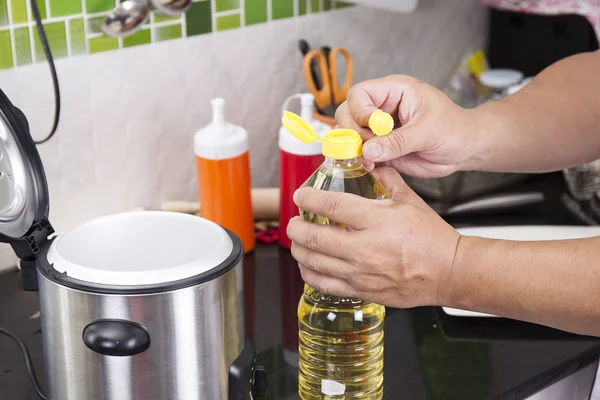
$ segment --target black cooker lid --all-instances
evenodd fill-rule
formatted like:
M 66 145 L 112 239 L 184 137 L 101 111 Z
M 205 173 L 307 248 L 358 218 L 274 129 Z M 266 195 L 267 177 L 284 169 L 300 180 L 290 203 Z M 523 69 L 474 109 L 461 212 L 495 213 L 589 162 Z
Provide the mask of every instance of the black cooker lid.
M 42 163 L 34 142 L 30 134 L 28 122 L 24 114 L 12 104 L 6 95 L 0 89 L 0 242 L 11 244 L 20 258 L 25 259 L 36 258 L 40 251 L 40 246 L 54 232 L 48 222 L 49 204 L 48 187 Z

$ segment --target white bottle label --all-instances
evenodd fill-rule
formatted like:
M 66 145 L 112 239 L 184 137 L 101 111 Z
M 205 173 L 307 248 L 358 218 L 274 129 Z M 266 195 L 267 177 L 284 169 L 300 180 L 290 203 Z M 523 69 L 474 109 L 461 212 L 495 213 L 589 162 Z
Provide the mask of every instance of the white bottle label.
M 323 395 L 330 396 L 335 396 L 344 395 L 346 388 L 344 384 L 335 381 L 329 380 L 321 380 L 321 390 Z
M 354 314 L 355 320 L 355 321 L 359 322 L 363 322 L 363 311 L 361 310 L 357 311 L 356 310 Z

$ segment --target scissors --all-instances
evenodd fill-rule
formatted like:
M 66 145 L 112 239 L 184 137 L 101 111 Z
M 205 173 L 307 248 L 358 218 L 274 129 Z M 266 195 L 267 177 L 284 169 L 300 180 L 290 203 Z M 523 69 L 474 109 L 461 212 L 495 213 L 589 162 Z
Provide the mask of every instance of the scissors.
M 327 57 L 323 51 L 312 50 L 307 53 L 304 59 L 303 68 L 309 91 L 315 96 L 315 102 L 320 112 L 325 115 L 333 117 L 338 106 L 345 101 L 348 92 L 352 84 L 353 76 L 353 59 L 349 51 L 344 48 L 332 48 Z M 345 82 L 340 87 L 337 63 L 337 58 L 338 54 L 342 54 L 345 58 L 345 63 L 346 73 Z M 311 69 L 314 60 L 316 64 L 320 80 L 320 86 L 314 81 Z

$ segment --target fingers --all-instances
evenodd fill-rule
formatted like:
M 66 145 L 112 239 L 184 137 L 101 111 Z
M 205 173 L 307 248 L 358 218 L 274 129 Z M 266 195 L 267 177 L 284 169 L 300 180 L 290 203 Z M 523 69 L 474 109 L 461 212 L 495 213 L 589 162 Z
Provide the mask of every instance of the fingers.
M 299 208 L 317 215 L 325 217 L 335 222 L 348 225 L 355 229 L 364 229 L 366 220 L 370 217 L 369 209 L 372 210 L 372 201 L 352 194 L 333 192 L 308 188 L 300 188 L 294 195 L 294 201 Z
M 342 297 L 358 297 L 356 291 L 345 281 L 341 279 L 325 275 L 310 269 L 300 264 L 299 266 L 302 277 L 305 283 L 306 283 L 313 288 L 324 294 L 329 294 Z
M 357 131 L 360 135 L 363 140 L 369 140 L 375 136 L 369 128 L 359 125 L 351 114 L 349 106 L 347 100 L 337 108 L 335 118 L 337 123 L 337 127 L 345 129 L 351 129 Z
M 339 125 L 345 127 L 359 131 L 363 140 L 367 141 L 363 147 L 363 155 L 369 162 L 384 162 L 415 152 L 425 150 L 428 140 L 428 133 L 414 121 L 422 107 L 425 87 L 421 82 L 413 78 L 404 76 L 390 76 L 385 78 L 362 82 L 351 88 L 347 97 L 347 105 L 344 105 L 336 116 Z M 390 114 L 396 119 L 398 128 L 389 135 L 382 137 L 374 137 L 370 131 L 365 132 L 371 114 L 378 108 Z
M 406 203 L 416 205 L 417 203 L 421 205 L 421 200 L 418 196 L 405 182 L 399 173 L 394 168 L 388 167 L 382 167 L 373 169 L 372 173 L 384 186 L 388 192 L 389 197 L 396 202 Z
M 348 254 L 352 242 L 351 233 L 340 227 L 329 225 L 322 225 L 314 224 L 302 221 L 298 216 L 290 220 L 287 229 L 287 234 L 291 241 L 305 248 L 330 256 L 342 259 Z
M 293 241 L 291 251 L 292 255 L 298 262 L 300 264 L 312 270 L 321 274 L 345 280 L 349 278 L 352 273 L 356 273 L 357 267 L 349 264 L 349 263 L 341 259 L 325 255 L 311 250 L 298 244 L 299 243 Z
M 374 137 L 364 144 L 363 149 L 363 156 L 371 162 L 386 162 L 406 155 L 415 152 L 427 150 L 430 139 L 427 130 L 413 121 L 406 126 L 396 129 L 386 136 Z
M 396 118 L 399 114 L 399 106 L 403 98 L 403 94 L 413 83 L 416 79 L 405 77 L 392 76 L 384 78 L 362 82 L 352 87 L 348 93 L 347 100 L 351 114 L 354 119 L 359 125 L 364 127 L 368 126 L 368 122 L 371 115 L 375 110 L 380 109 L 390 114 Z
M 437 164 L 426 161 L 417 154 L 411 154 L 395 159 L 393 163 L 394 168 L 400 173 L 414 177 L 423 178 L 435 178 L 444 177 L 456 172 L 457 168 L 458 168 L 456 164 L 450 164 L 446 165 L 442 164 Z
M 363 157 L 361 157 L 361 161 L 365 169 L 370 172 L 375 168 L 375 163 L 366 159 Z

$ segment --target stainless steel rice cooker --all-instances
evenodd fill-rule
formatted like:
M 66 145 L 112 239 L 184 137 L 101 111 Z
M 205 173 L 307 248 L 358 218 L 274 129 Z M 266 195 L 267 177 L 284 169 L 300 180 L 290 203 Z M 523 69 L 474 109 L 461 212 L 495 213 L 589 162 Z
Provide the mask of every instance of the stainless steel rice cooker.
M 10 243 L 20 258 L 24 290 L 39 291 L 43 346 L 49 392 L 46 397 L 53 400 L 186 400 L 251 399 L 264 397 L 266 382 L 265 369 L 256 365 L 254 344 L 245 337 L 242 274 L 243 249 L 240 240 L 232 233 L 205 219 L 184 214 L 160 212 L 140 212 L 114 215 L 97 219 L 56 237 L 49 221 L 48 188 L 41 161 L 30 135 L 26 118 L 0 90 L 0 242 Z

